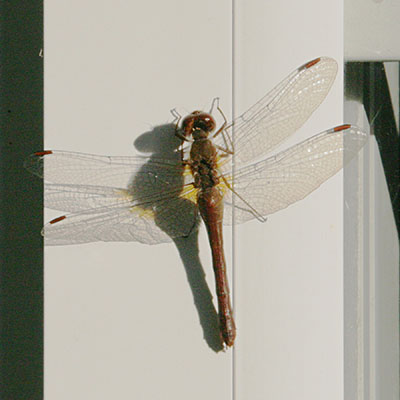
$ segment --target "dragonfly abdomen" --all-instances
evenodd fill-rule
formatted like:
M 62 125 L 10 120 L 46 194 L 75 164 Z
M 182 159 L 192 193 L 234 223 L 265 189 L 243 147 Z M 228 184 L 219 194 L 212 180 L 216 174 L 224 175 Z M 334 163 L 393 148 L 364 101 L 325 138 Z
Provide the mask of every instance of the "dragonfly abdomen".
M 198 199 L 198 204 L 201 216 L 207 228 L 213 261 L 213 267 L 215 275 L 218 304 L 220 328 L 221 335 L 223 340 L 227 346 L 233 346 L 236 335 L 236 329 L 230 302 L 229 289 L 223 246 L 222 224 L 223 218 L 223 195 L 217 187 L 214 186 L 203 190 L 199 190 Z

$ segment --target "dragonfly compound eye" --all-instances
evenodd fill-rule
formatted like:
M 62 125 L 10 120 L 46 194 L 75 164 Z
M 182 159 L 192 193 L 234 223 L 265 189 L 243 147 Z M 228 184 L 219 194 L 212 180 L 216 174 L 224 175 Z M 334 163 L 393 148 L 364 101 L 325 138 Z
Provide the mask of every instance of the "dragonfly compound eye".
M 182 129 L 187 137 L 194 132 L 193 131 L 197 130 L 201 130 L 208 133 L 215 129 L 216 125 L 214 118 L 209 114 L 204 112 L 198 111 L 194 111 L 183 119 L 182 124 Z
M 206 113 L 202 113 L 198 115 L 194 122 L 194 128 L 196 129 L 200 129 L 206 132 L 211 132 L 215 129 L 216 125 L 215 121 L 211 115 Z

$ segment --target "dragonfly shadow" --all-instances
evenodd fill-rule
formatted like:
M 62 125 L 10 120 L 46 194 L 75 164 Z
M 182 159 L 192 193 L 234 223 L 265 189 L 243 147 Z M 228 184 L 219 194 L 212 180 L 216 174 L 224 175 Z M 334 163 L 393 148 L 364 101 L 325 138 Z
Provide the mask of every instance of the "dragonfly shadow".
M 133 142 L 135 147 L 139 152 L 151 153 L 149 162 L 143 165 L 133 179 L 128 190 L 133 193 L 136 199 L 142 198 L 147 200 L 140 207 L 144 213 L 151 213 L 155 223 L 165 236 L 164 242 L 173 240 L 177 248 L 185 269 L 187 279 L 189 283 L 205 341 L 212 350 L 217 352 L 223 349 L 219 331 L 218 315 L 213 303 L 213 297 L 205 279 L 205 273 L 199 258 L 198 231 L 200 221 L 196 203 L 182 196 L 182 191 L 185 187 L 185 178 L 179 152 L 176 151 L 181 141 L 175 135 L 175 124 L 166 124 L 155 127 L 150 131 L 144 133 Z

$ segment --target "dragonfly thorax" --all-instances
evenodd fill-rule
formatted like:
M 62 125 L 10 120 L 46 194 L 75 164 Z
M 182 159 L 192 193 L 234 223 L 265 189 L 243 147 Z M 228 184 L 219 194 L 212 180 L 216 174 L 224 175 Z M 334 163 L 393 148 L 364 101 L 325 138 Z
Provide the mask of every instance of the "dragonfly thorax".
M 206 138 L 210 132 L 214 130 L 216 126 L 216 123 L 213 117 L 209 114 L 205 112 L 201 111 L 194 111 L 185 117 L 182 122 L 182 130 L 185 136 L 188 137 L 192 135 L 194 139 Z

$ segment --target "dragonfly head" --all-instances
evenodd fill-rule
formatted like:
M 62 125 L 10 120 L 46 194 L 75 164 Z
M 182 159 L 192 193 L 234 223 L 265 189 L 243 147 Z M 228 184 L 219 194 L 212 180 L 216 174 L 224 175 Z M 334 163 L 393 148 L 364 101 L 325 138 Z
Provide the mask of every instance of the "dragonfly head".
M 183 132 L 186 137 L 192 135 L 194 139 L 201 138 L 206 138 L 210 132 L 214 130 L 216 126 L 216 123 L 213 117 L 209 114 L 205 112 L 201 111 L 194 111 L 185 117 L 182 122 L 182 128 Z

